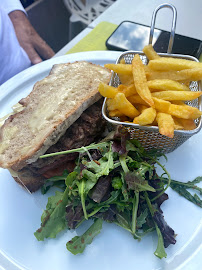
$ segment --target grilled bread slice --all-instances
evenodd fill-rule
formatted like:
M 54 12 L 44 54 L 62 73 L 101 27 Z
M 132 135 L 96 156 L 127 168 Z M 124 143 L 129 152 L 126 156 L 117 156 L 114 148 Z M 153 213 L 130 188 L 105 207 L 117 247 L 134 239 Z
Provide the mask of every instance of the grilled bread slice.
M 8 118 L 0 130 L 0 167 L 6 168 L 10 168 L 16 171 L 20 170 L 28 164 L 35 162 L 51 145 L 55 144 L 70 126 L 79 118 L 82 113 L 86 109 L 100 98 L 98 91 L 98 86 L 101 81 L 108 83 L 111 77 L 111 72 L 103 67 L 83 61 L 71 63 L 55 65 L 51 70 L 50 75 L 35 84 L 31 93 L 19 102 L 25 107 L 22 111 L 13 115 Z

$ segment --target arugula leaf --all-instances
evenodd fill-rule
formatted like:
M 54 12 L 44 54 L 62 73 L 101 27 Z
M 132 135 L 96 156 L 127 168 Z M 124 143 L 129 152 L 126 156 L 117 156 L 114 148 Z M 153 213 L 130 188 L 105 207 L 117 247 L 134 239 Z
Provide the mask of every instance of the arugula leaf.
M 201 182 L 202 181 L 202 177 L 200 176 L 191 181 L 186 182 L 182 182 L 174 180 L 171 180 L 171 182 L 170 187 L 180 195 L 184 197 L 186 199 L 198 206 L 202 208 L 202 201 L 199 196 L 195 193 L 193 196 L 187 189 L 193 189 L 194 191 L 198 191 L 201 196 L 202 194 L 202 188 L 198 187 L 196 184 Z M 162 178 L 162 181 L 167 182 L 168 182 L 168 179 L 164 178 Z
M 112 170 L 114 168 L 113 153 L 111 148 L 111 144 L 110 143 L 110 148 L 108 152 L 103 155 L 103 157 L 96 162 L 95 161 L 85 162 L 84 164 L 85 166 L 96 174 L 97 179 L 102 176 L 104 175 L 108 175 L 111 169 Z
M 64 181 L 68 175 L 69 174 L 67 170 L 64 170 L 63 174 L 60 176 L 55 176 L 50 178 L 46 180 L 44 184 L 41 188 L 41 192 L 42 194 L 46 194 L 49 189 L 54 186 L 59 187 L 61 187 L 64 191 L 65 187 Z
M 127 230 L 132 233 L 130 225 L 130 217 L 124 213 L 123 214 L 119 213 L 116 213 L 116 216 L 117 222 L 115 222 L 116 224 Z
M 97 175 L 85 169 L 82 172 L 83 176 L 86 180 L 85 189 L 85 194 L 87 195 L 89 191 L 93 188 L 96 183 L 97 183 L 98 179 Z
M 175 191 L 180 195 L 184 197 L 186 199 L 198 206 L 202 208 L 202 201 L 197 194 L 192 195 L 185 187 L 178 185 L 178 186 L 176 185 L 172 185 L 171 183 L 171 188 Z
M 86 246 L 92 243 L 94 237 L 99 234 L 102 228 L 102 222 L 104 222 L 100 219 L 97 219 L 84 234 L 80 236 L 76 236 L 66 244 L 66 248 L 73 254 L 75 255 L 79 253 L 83 253 L 84 249 L 85 251 Z
M 146 222 L 146 219 L 148 215 L 148 210 L 146 207 L 143 212 L 141 212 L 139 216 L 137 218 L 137 228 L 141 228 L 143 224 L 147 223 Z
M 163 238 L 160 230 L 156 224 L 155 225 L 158 237 L 158 242 L 156 251 L 154 253 L 157 257 L 161 259 L 165 257 L 166 259 L 167 255 L 165 251 Z
M 41 220 L 43 226 L 44 226 L 46 222 L 49 218 L 52 212 L 53 212 L 57 205 L 59 201 L 61 201 L 63 196 L 63 192 L 56 191 L 54 195 L 48 198 L 48 202 L 46 206 L 46 210 L 42 213 Z
M 133 171 L 135 172 L 129 172 L 125 174 L 125 180 L 127 184 L 129 190 L 133 190 L 139 192 L 144 191 L 148 191 L 155 192 L 155 189 L 148 184 L 148 182 L 141 177 L 138 171 Z
M 67 176 L 65 180 L 65 183 L 67 187 L 71 186 L 73 182 L 76 178 L 78 174 L 78 173 L 74 171 L 72 172 L 68 175 Z
M 87 146 L 79 148 L 67 150 L 65 151 L 57 152 L 43 155 L 38 158 L 45 158 L 55 156 L 67 154 L 78 152 L 76 153 L 86 153 L 86 150 L 90 150 L 97 149 L 101 151 L 103 151 L 107 146 L 108 148 L 109 142 L 101 142 L 97 144 L 93 143 Z
M 125 174 L 124 178 L 129 190 L 133 190 L 138 192 L 147 190 L 153 192 L 155 192 L 155 189 L 149 185 L 147 181 L 145 179 L 145 174 L 148 170 L 150 173 L 151 167 L 152 166 L 145 164 L 141 164 L 138 170 L 132 172 L 128 169 L 126 157 L 122 155 L 119 159 L 122 167 Z
M 133 204 L 132 215 L 132 222 L 131 226 L 132 234 L 138 238 L 137 234 L 136 236 L 136 231 L 137 217 L 137 213 L 139 205 L 139 192 L 134 192 Z
M 164 242 L 163 237 L 161 231 L 158 226 L 156 222 L 154 221 L 155 226 L 158 238 L 158 243 L 156 251 L 155 250 L 154 254 L 161 259 L 164 257 L 166 258 L 167 256 L 166 251 L 165 253 Z M 150 200 L 147 193 L 148 192 L 144 192 L 144 195 L 150 212 L 152 216 L 153 219 L 154 215 L 154 211 L 155 212 L 153 208 Z
M 121 179 L 123 184 L 121 189 L 124 199 L 125 202 L 128 202 L 129 198 L 129 195 L 127 189 L 126 183 L 124 178 L 124 174 L 125 173 L 121 172 Z
M 85 219 L 88 219 L 88 217 L 85 204 L 86 195 L 85 192 L 85 181 L 83 178 L 82 181 L 81 181 L 77 184 L 79 189 L 79 193 L 81 200 L 81 202 L 82 206 Z
M 145 155 L 146 154 L 145 150 L 141 145 L 141 144 L 138 140 L 134 139 L 130 139 L 132 140 L 128 140 L 126 143 L 126 147 L 127 151 L 132 151 L 137 152 L 141 155 Z
M 153 175 L 153 172 L 154 168 L 149 164 L 145 162 L 141 162 L 141 164 L 140 164 L 138 169 L 138 173 L 142 178 L 146 178 L 145 176 L 147 172 L 148 174 L 148 179 L 151 179 Z
M 110 198 L 105 201 L 101 202 L 100 205 L 101 206 L 102 206 L 114 203 L 118 198 L 120 194 L 120 190 L 115 190 L 117 191 L 112 191 L 111 194 Z
M 196 184 L 201 182 L 202 180 L 202 176 L 198 176 L 200 177 L 196 177 L 193 181 L 189 181 L 186 183 L 190 184 L 188 183 Z
M 130 172 L 127 165 L 126 160 L 126 156 L 124 155 L 122 155 L 119 157 L 120 163 L 125 174 L 129 172 Z
M 36 238 L 40 241 L 42 241 L 46 238 L 55 238 L 58 233 L 67 227 L 66 223 L 65 214 L 65 209 L 68 202 L 68 194 L 69 190 L 67 187 L 65 191 L 62 195 L 61 192 L 56 192 L 56 193 L 55 197 L 51 198 L 49 198 L 47 206 L 46 213 L 42 215 L 42 222 L 41 226 L 34 234 Z M 59 200 L 57 199 L 60 198 Z

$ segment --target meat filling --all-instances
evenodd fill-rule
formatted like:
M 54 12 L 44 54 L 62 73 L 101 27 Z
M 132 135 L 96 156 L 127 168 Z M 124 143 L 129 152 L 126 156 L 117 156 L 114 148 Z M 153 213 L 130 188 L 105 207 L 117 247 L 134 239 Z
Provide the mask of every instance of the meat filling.
M 83 113 L 79 119 L 72 125 L 60 139 L 57 143 L 49 148 L 46 153 L 50 153 L 68 150 L 75 148 L 77 148 L 88 145 L 93 142 L 95 142 L 97 137 L 105 130 L 105 122 L 103 118 L 101 112 L 102 102 L 101 100 L 94 104 L 85 111 Z M 35 173 L 42 174 L 46 176 L 50 177 L 50 172 L 52 172 L 57 168 L 57 172 L 59 167 L 63 168 L 73 168 L 73 161 L 77 158 L 78 154 L 74 152 L 73 154 L 63 155 L 43 159 L 39 159 L 34 163 L 28 165 L 29 169 Z

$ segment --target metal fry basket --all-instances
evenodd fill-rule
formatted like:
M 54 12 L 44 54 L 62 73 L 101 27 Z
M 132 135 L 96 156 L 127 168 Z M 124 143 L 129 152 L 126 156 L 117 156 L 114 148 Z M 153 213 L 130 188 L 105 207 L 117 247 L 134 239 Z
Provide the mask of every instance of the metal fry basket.
M 102 109 L 102 113 L 104 118 L 113 126 L 120 125 L 123 129 L 127 129 L 129 132 L 131 137 L 139 140 L 143 147 L 147 150 L 155 149 L 162 153 L 168 153 L 173 151 L 177 148 L 192 136 L 200 131 L 201 127 L 201 117 L 195 120 L 196 126 L 195 130 L 174 130 L 174 137 L 170 138 L 160 134 L 158 126 L 141 126 L 137 124 L 121 122 L 119 118 L 113 119 L 109 118 L 107 110 L 106 98 L 105 98 Z M 152 42 L 153 34 L 156 15 L 159 9 L 166 7 L 172 9 L 173 13 L 173 19 L 171 33 L 167 53 L 159 53 L 160 56 L 165 57 L 169 57 L 185 59 L 199 62 L 195 57 L 185 55 L 175 54 L 171 54 L 173 43 L 175 31 L 177 13 L 175 7 L 169 4 L 162 4 L 155 9 L 152 18 L 151 27 L 150 31 L 149 44 L 153 43 Z M 126 64 L 131 64 L 133 58 L 135 54 L 139 54 L 142 60 L 143 64 L 147 64 L 147 59 L 143 52 L 137 51 L 126 51 L 120 55 L 115 64 L 119 63 L 123 58 Z M 189 106 L 196 107 L 200 110 L 202 110 L 202 102 L 201 98 L 186 102 Z M 117 73 L 113 72 L 111 80 L 109 85 L 116 87 L 121 83 L 119 77 Z M 201 91 L 201 82 L 193 81 L 190 84 L 190 91 Z

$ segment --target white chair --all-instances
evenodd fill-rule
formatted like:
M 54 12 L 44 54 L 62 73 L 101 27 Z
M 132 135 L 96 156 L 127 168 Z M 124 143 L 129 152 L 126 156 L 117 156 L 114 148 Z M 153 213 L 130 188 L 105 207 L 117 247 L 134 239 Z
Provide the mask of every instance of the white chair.
M 109 6 L 113 4 L 116 0 L 63 0 L 65 5 L 72 15 L 70 17 L 70 29 L 69 27 L 70 40 L 71 40 L 77 30 L 79 32 L 82 27 L 83 29 L 86 27 L 95 19 L 106 10 Z M 77 28 L 81 28 L 80 29 L 75 29 Z

